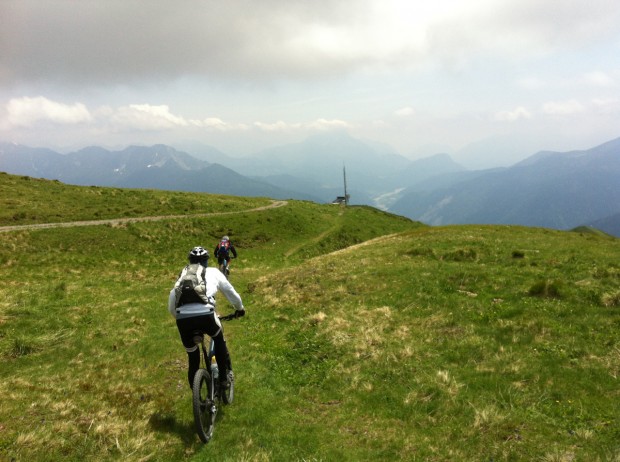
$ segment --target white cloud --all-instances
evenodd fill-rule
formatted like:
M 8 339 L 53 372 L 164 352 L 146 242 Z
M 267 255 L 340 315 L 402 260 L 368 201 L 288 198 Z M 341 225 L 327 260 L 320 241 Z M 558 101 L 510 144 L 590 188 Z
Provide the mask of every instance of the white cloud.
M 235 127 L 228 123 L 217 117 L 209 117 L 202 120 L 190 120 L 189 123 L 193 126 L 202 128 L 213 129 L 219 131 L 227 131 L 235 129 Z M 240 126 L 236 128 L 244 129 Z
M 319 130 L 323 130 L 342 129 L 351 128 L 351 125 L 345 121 L 336 119 L 330 120 L 320 118 L 308 124 L 308 128 Z
M 68 125 L 82 124 L 88 122 L 93 130 L 104 133 L 106 127 L 114 132 L 145 131 L 162 132 L 187 128 L 204 129 L 222 132 L 238 130 L 247 131 L 252 127 L 246 124 L 231 124 L 218 117 L 209 117 L 202 119 L 188 119 L 173 113 L 168 105 L 132 104 L 118 107 L 102 106 L 91 113 L 82 102 L 69 105 L 53 101 L 43 97 L 24 97 L 10 100 L 6 105 L 6 114 L 2 129 L 7 130 L 11 127 L 31 127 L 35 124 L 42 121 Z M 253 123 L 253 127 L 264 132 L 281 132 L 297 130 L 324 130 L 349 128 L 350 124 L 342 120 L 320 118 L 308 123 L 289 123 L 282 120 L 272 123 L 257 121 Z
M 39 122 L 48 122 L 65 125 L 85 123 L 92 121 L 92 117 L 85 105 L 81 103 L 77 103 L 69 105 L 52 101 L 44 97 L 25 97 L 12 99 L 7 103 L 6 108 L 7 118 L 9 125 L 20 127 L 29 127 L 33 126 Z
M 260 130 L 268 132 L 283 132 L 299 128 L 302 126 L 299 124 L 289 124 L 283 121 L 278 121 L 274 123 L 266 123 L 257 121 L 253 125 Z
M 543 113 L 550 115 L 567 116 L 583 112 L 585 109 L 583 105 L 576 100 L 572 99 L 573 100 L 548 102 L 544 104 L 542 108 Z
M 352 126 L 345 121 L 336 119 L 330 120 L 320 118 L 316 120 L 308 123 L 288 123 L 280 120 L 274 123 L 255 122 L 254 126 L 262 131 L 271 132 L 281 132 L 297 130 L 317 130 L 322 131 L 336 129 L 344 129 L 349 128 Z
M 509 122 L 516 121 L 520 119 L 530 119 L 532 116 L 530 112 L 523 106 L 520 106 L 510 111 L 501 111 L 495 114 L 495 119 L 499 121 L 505 121 Z
M 521 78 L 517 80 L 517 86 L 529 90 L 538 90 L 544 87 L 546 84 L 544 80 L 538 77 L 527 77 Z
M 592 100 L 592 104 L 597 112 L 601 114 L 607 114 L 611 115 L 616 114 L 620 114 L 620 99 L 616 98 L 609 98 L 605 99 L 596 99 Z
M 400 117 L 406 117 L 414 115 L 415 112 L 413 108 L 411 107 L 404 107 L 400 109 L 396 111 L 395 110 L 395 115 L 399 116 Z
M 182 117 L 177 116 L 171 113 L 167 105 L 161 105 L 157 106 L 146 104 L 131 104 L 133 105 L 123 106 L 119 108 L 111 115 L 110 120 L 117 128 L 123 129 L 152 130 L 162 130 L 180 127 L 185 127 L 190 124 Z
M 584 75 L 584 79 L 586 83 L 595 86 L 599 86 L 604 87 L 614 85 L 615 81 L 613 77 L 606 73 L 601 71 L 594 71 Z

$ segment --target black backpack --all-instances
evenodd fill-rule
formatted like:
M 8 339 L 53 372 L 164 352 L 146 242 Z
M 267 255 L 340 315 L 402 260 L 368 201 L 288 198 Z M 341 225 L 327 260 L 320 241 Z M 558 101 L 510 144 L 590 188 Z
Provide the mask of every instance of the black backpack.
M 187 266 L 180 284 L 176 289 L 177 295 L 177 307 L 189 303 L 203 303 L 201 304 L 213 303 L 211 299 L 206 294 L 206 268 L 198 263 L 194 263 Z

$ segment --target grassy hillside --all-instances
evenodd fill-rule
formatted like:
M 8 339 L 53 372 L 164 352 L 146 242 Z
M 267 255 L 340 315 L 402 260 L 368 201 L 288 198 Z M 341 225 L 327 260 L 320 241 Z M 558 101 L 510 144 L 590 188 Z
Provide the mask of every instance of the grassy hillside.
M 71 186 L 56 181 L 11 175 L 0 171 L 0 226 L 89 220 L 159 215 L 196 214 L 218 212 L 234 209 L 258 207 L 270 203 L 267 199 L 214 195 L 201 194 L 137 189 Z
M 602 236 L 517 227 L 465 226 L 430 228 L 366 207 L 341 208 L 294 201 L 280 208 L 248 213 L 242 199 L 199 195 L 202 201 L 235 200 L 238 214 L 156 222 L 0 233 L 0 452 L 2 460 L 222 460 L 226 461 L 395 460 L 620 460 L 620 415 L 618 377 L 620 369 L 620 241 Z M 248 316 L 224 325 L 237 377 L 235 404 L 222 410 L 211 442 L 204 447 L 193 432 L 190 393 L 185 381 L 186 356 L 165 306 L 168 292 L 191 247 L 200 243 L 211 249 L 223 232 L 232 235 L 241 257 L 233 263 L 231 279 L 247 304 Z M 81 207 L 57 204 L 62 220 L 71 221 Z M 150 195 L 148 191 L 123 191 L 130 203 L 132 194 Z M 182 194 L 149 192 L 158 197 L 186 197 Z M 218 307 L 227 312 L 223 298 Z

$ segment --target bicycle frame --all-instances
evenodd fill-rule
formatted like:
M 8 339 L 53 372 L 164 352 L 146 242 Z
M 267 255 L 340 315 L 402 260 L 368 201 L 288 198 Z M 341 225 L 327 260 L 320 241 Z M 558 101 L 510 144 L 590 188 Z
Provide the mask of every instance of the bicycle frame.
M 203 337 L 203 339 L 200 345 L 201 351 L 202 349 L 201 364 L 202 368 L 211 371 L 210 364 L 211 366 L 214 356 L 214 343 L 213 339 L 209 337 L 209 346 L 208 351 Z
M 214 376 L 214 370 L 218 369 L 218 377 L 219 375 L 219 369 L 215 360 L 215 349 L 214 342 L 213 338 L 210 338 L 209 347 L 208 352 L 205 348 L 204 342 L 202 346 L 203 352 L 203 356 L 205 359 L 205 365 L 207 369 L 211 372 L 213 383 L 217 377 Z M 218 394 L 217 386 L 215 390 L 216 398 Z
M 224 274 L 227 279 L 230 273 L 230 263 L 228 260 L 224 259 L 220 265 L 219 263 L 219 268 L 223 275 Z
M 213 338 L 209 336 L 209 348 L 207 349 L 204 337 L 207 334 L 201 334 L 194 337 L 195 341 L 199 345 L 202 352 L 200 364 L 200 369 L 208 371 L 211 381 L 211 385 L 214 386 L 214 398 L 221 398 L 219 395 L 219 391 L 215 379 L 219 378 L 219 369 L 216 362 L 215 345 Z M 220 319 L 233 319 L 235 315 L 228 315 L 230 316 L 220 317 Z M 218 377 L 215 377 L 214 371 L 217 371 Z M 199 336 L 201 340 L 197 341 Z

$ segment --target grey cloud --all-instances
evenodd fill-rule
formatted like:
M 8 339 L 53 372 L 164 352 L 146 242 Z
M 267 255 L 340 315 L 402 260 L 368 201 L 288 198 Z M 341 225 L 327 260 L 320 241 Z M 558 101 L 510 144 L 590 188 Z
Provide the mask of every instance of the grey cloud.
M 347 66 L 341 57 L 330 58 L 317 50 L 299 50 L 298 43 L 305 27 L 317 23 L 338 25 L 352 16 L 344 17 L 349 2 L 336 2 L 337 8 L 327 1 L 299 2 L 273 1 L 233 1 L 221 2 L 175 1 L 83 0 L 79 2 L 51 0 L 19 0 L 0 3 L 0 16 L 4 19 L 0 34 L 0 84 L 23 80 L 38 80 L 75 81 L 79 83 L 125 83 L 146 78 L 155 79 L 171 79 L 186 75 L 203 75 L 207 78 L 257 78 L 276 75 L 302 76 L 308 73 L 324 73 Z M 356 2 L 362 7 L 365 2 Z
M 620 11 L 613 0 L 595 0 L 564 2 L 542 2 L 538 0 L 469 1 L 463 15 L 432 24 L 424 43 L 402 41 L 373 49 L 373 45 L 390 36 L 390 29 L 373 23 L 377 9 L 383 8 L 386 0 L 316 0 L 310 1 L 260 0 L 197 1 L 193 0 L 79 0 L 0 0 L 0 16 L 4 25 L 0 29 L 0 84 L 48 81 L 67 86 L 134 84 L 145 81 L 168 81 L 187 76 L 208 80 L 255 81 L 284 78 L 297 79 L 327 78 L 375 66 L 406 67 L 421 59 L 436 59 L 466 63 L 481 52 L 525 56 L 532 52 L 608 38 L 617 31 Z M 341 40 L 343 45 L 334 49 L 323 48 L 314 34 L 328 31 L 327 39 Z
M 465 14 L 433 24 L 428 33 L 429 43 L 429 53 L 446 63 L 451 67 L 458 67 L 463 63 L 469 63 L 474 58 L 486 55 L 505 60 L 519 60 L 536 56 L 544 56 L 559 50 L 584 48 L 611 40 L 618 40 L 618 32 L 620 24 L 620 10 L 614 0 L 597 0 L 561 2 L 546 2 L 538 0 L 507 0 L 479 4 L 479 8 L 464 12 Z

